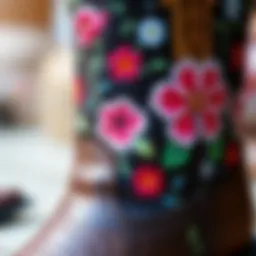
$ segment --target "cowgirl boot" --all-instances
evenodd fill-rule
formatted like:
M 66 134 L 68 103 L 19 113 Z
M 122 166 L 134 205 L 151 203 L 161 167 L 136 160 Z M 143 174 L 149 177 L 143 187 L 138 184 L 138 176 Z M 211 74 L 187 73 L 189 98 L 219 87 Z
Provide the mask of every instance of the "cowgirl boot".
M 209 248 L 208 254 L 213 255 L 229 255 L 232 253 L 240 251 L 241 248 L 249 245 L 252 234 L 251 210 L 248 193 L 246 185 L 246 173 L 243 172 L 242 163 L 242 146 L 240 141 L 244 143 L 249 136 L 243 136 L 240 139 L 237 135 L 246 134 L 244 122 L 241 122 L 242 107 L 253 101 L 246 99 L 243 92 L 241 97 L 246 101 L 233 102 L 233 117 L 234 125 L 230 122 L 231 112 L 229 112 L 229 119 L 225 118 L 225 126 L 215 143 L 208 146 L 208 151 L 210 158 L 207 159 L 206 170 L 213 175 L 211 179 L 210 186 L 206 194 L 204 207 L 198 207 L 198 224 L 206 247 Z M 225 1 L 219 1 L 213 10 L 214 16 L 214 29 L 215 55 L 224 69 L 225 77 L 230 89 L 229 94 L 237 95 L 239 86 L 244 83 L 244 74 L 242 74 L 244 60 L 243 55 L 243 47 L 245 43 L 246 35 L 245 31 L 247 18 L 252 8 L 252 4 L 246 1 L 235 1 L 229 4 Z M 247 59 L 244 63 L 248 63 Z
M 185 0 L 177 1 L 143 0 L 139 1 L 89 0 L 77 7 L 74 16 L 75 35 L 78 48 L 77 57 L 76 97 L 79 108 L 78 115 L 78 131 L 74 169 L 68 194 L 56 215 L 34 242 L 18 255 L 69 256 L 95 256 L 99 255 L 126 256 L 207 255 L 230 255 L 234 249 L 249 240 L 247 229 L 247 215 L 242 216 L 247 230 L 239 238 L 230 240 L 220 235 L 222 231 L 221 226 L 225 220 L 230 232 L 240 232 L 240 224 L 237 226 L 235 217 L 230 220 L 230 215 L 234 215 L 234 205 L 229 202 L 219 203 L 223 193 L 232 195 L 234 188 L 244 196 L 244 184 L 239 171 L 239 159 L 226 117 L 228 82 L 221 71 L 221 63 L 213 59 L 214 47 L 212 43 L 214 14 L 214 1 Z M 243 204 L 243 196 L 236 198 L 238 207 Z M 221 208 L 210 214 L 213 205 Z M 214 225 L 216 234 L 219 238 L 212 237 Z

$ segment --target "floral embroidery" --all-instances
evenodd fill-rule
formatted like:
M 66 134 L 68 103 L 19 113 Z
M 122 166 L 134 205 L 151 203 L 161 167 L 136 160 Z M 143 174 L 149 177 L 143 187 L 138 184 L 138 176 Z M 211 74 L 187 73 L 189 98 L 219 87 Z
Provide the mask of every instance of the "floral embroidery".
M 162 45 L 165 41 L 167 37 L 167 31 L 165 23 L 160 19 L 156 17 L 145 18 L 139 25 L 138 30 L 138 37 L 139 43 L 143 46 L 150 48 L 156 48 Z
M 132 146 L 139 134 L 145 129 L 146 125 L 146 120 L 144 116 L 140 110 L 133 104 L 132 104 L 130 100 L 124 98 L 122 99 L 118 99 L 114 101 L 103 104 L 99 111 L 98 120 L 98 124 L 97 128 L 98 130 L 98 134 L 113 148 L 117 150 L 124 150 Z
M 141 53 L 130 46 L 128 45 L 122 45 L 124 46 L 120 46 L 109 54 L 108 58 L 107 63 L 108 68 L 110 77 L 114 80 L 112 81 L 121 82 L 132 82 L 136 81 L 139 77 L 141 72 L 143 60 Z
M 237 71 L 237 70 L 241 69 L 243 62 L 243 58 L 244 50 L 241 42 L 236 42 L 236 43 L 232 45 L 231 51 L 230 64 L 230 69 L 233 71 Z
M 73 93 L 73 97 L 76 105 L 77 104 L 79 106 L 83 104 L 86 99 L 85 90 L 86 86 L 84 85 L 83 84 L 82 80 L 80 78 L 76 78 L 74 82 Z
M 222 136 L 220 136 L 213 141 L 213 142 L 208 145 L 207 154 L 209 158 L 210 159 L 216 163 L 218 163 L 222 161 L 225 153 L 225 142 Z
M 241 161 L 238 150 L 226 134 L 227 129 L 222 129 L 222 116 L 226 103 L 225 85 L 218 65 L 210 61 L 200 63 L 196 61 L 182 61 L 176 64 L 173 58 L 177 54 L 173 46 L 170 13 L 162 9 L 163 5 L 157 4 L 157 0 L 133 1 L 101 1 L 88 0 L 74 15 L 74 25 L 78 54 L 78 70 L 79 76 L 74 87 L 74 98 L 80 109 L 75 123 L 78 133 L 87 136 L 95 135 L 114 151 L 115 166 L 120 195 L 132 205 L 135 200 L 146 201 L 147 206 L 162 206 L 169 209 L 181 207 L 191 193 L 204 183 L 213 182 L 219 178 L 223 169 L 231 169 Z M 226 65 L 227 73 L 235 81 L 241 60 L 242 40 L 238 37 L 218 43 L 222 48 L 216 52 Z M 248 49 L 248 78 L 251 84 L 255 83 L 255 44 Z M 215 33 L 218 37 L 225 34 L 225 21 L 217 20 Z M 248 115 L 252 113 L 256 105 L 255 102 L 248 107 Z M 171 76 L 166 75 L 169 69 L 173 70 Z M 83 1 L 77 0 L 77 5 Z
M 148 159 L 153 158 L 155 156 L 156 152 L 155 146 L 153 142 L 144 138 L 141 138 L 136 141 L 134 149 L 139 156 L 143 158 Z
M 239 148 L 237 144 L 238 143 L 232 142 L 230 143 L 229 143 L 226 150 L 225 159 L 225 163 L 229 168 L 235 167 L 239 165 L 241 159 L 240 157 L 240 153 Z
M 189 163 L 189 161 L 191 158 L 191 149 L 189 148 L 185 148 L 170 142 L 169 140 L 166 144 L 165 148 L 162 149 L 162 157 L 161 162 L 164 168 L 165 167 L 168 171 L 172 172 L 173 171 L 177 171 L 176 167 L 177 168 L 181 167 Z
M 134 193 L 140 198 L 145 199 L 155 199 L 159 197 L 163 194 L 165 185 L 165 177 L 164 173 L 159 167 L 152 165 L 142 165 L 144 166 L 139 166 L 137 170 L 136 169 L 132 177 L 132 185 Z
M 206 161 L 203 161 L 201 165 L 199 170 L 200 172 L 200 176 L 203 180 L 208 181 L 212 179 L 214 175 L 214 170 L 215 172 L 213 164 L 211 162 L 204 160 Z
M 99 38 L 103 32 L 107 24 L 108 20 L 108 14 L 104 11 L 100 10 L 95 7 L 88 6 L 82 8 L 78 10 L 75 17 L 74 24 L 76 36 L 78 43 L 81 47 L 91 47 L 95 41 L 95 40 Z
M 171 82 L 162 83 L 154 90 L 152 100 L 152 105 L 159 114 L 166 119 L 171 121 L 168 126 L 168 134 L 170 138 L 176 140 L 183 145 L 191 145 L 198 138 L 210 139 L 216 137 L 221 129 L 221 114 L 223 113 L 226 102 L 226 93 L 218 66 L 212 62 L 204 63 L 200 66 L 192 62 L 182 62 L 177 66 L 174 78 Z M 197 128 L 201 126 L 201 130 Z

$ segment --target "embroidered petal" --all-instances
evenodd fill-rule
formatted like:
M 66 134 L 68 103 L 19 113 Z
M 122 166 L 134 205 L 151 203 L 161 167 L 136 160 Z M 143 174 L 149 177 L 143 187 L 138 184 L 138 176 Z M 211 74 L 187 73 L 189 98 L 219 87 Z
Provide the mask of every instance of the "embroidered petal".
M 203 134 L 204 138 L 209 139 L 216 137 L 219 133 L 221 129 L 221 121 L 219 115 L 209 111 L 202 114 L 202 123 L 200 123 L 202 131 L 202 136 Z
M 225 163 L 228 167 L 233 168 L 239 166 L 239 165 L 241 162 L 241 157 L 239 147 L 237 143 L 235 142 L 230 142 L 227 148 L 227 150 L 225 156 Z
M 176 74 L 176 78 L 179 85 L 185 92 L 190 93 L 196 91 L 196 90 L 198 86 L 198 67 L 195 63 L 191 61 L 186 61 L 188 62 L 183 62 L 177 67 Z
M 204 91 L 208 92 L 213 90 L 217 88 L 215 87 L 222 83 L 222 81 L 220 69 L 219 65 L 217 64 L 213 61 L 210 61 L 206 63 L 201 65 L 202 67 L 200 82 L 200 86 Z
M 176 120 L 170 123 L 169 126 L 169 137 L 170 135 L 172 140 L 173 139 L 177 141 L 179 143 L 183 145 L 191 145 L 197 138 L 196 128 L 193 116 L 189 114 L 185 114 Z
M 212 111 L 223 112 L 223 111 L 227 104 L 227 93 L 224 87 L 220 87 L 220 88 L 216 90 L 209 94 L 208 102 L 208 106 Z
M 171 118 L 176 116 L 186 109 L 186 103 L 184 97 L 180 92 L 171 85 L 162 85 L 157 88 L 153 94 L 153 106 L 159 114 L 163 117 L 167 118 Z
M 103 32 L 107 24 L 108 20 L 108 15 L 106 12 L 90 6 L 86 6 L 86 7 L 81 8 L 76 14 L 74 22 L 75 31 L 77 39 L 78 42 L 81 47 L 90 47 L 95 41 Z

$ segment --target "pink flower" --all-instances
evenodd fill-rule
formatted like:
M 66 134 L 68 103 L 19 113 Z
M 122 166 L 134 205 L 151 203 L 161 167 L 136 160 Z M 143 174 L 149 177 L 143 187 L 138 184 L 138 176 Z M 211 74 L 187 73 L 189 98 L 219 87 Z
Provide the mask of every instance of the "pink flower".
M 108 20 L 108 15 L 106 12 L 93 7 L 88 6 L 88 7 L 81 8 L 76 14 L 74 22 L 75 31 L 76 37 L 78 42 L 81 47 L 91 47 L 95 41 L 95 40 L 99 38 L 103 32 L 107 24 Z
M 141 53 L 132 48 L 131 46 L 127 45 L 123 45 L 111 52 L 108 57 L 107 64 L 110 75 L 113 80 L 117 82 L 131 82 L 135 81 L 139 78 L 141 71 L 143 60 Z
M 166 119 L 171 121 L 168 126 L 168 134 L 171 138 L 175 139 L 180 143 L 184 145 L 189 145 L 199 138 L 210 139 L 218 135 L 221 128 L 221 116 L 223 113 L 226 103 L 226 92 L 218 65 L 212 62 L 208 62 L 198 65 L 192 62 L 186 61 L 177 66 L 175 74 L 174 81 L 161 84 L 157 87 L 153 93 L 152 102 L 153 106 L 158 113 L 160 115 Z
M 113 148 L 117 150 L 124 150 L 130 147 L 139 135 L 145 128 L 146 124 L 146 120 L 144 116 L 138 108 L 127 99 L 123 98 L 111 102 L 105 103 L 100 109 L 98 119 L 98 124 L 97 128 L 98 130 L 98 134 Z

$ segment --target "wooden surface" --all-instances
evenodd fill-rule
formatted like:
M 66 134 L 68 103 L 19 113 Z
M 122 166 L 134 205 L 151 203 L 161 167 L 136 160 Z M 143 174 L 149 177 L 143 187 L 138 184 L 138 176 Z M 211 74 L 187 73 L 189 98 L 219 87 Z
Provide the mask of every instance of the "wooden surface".
M 0 0 L 0 23 L 12 23 L 20 25 L 23 24 L 28 24 L 32 25 L 36 27 L 45 28 L 49 23 L 49 19 L 51 8 L 51 0 Z

